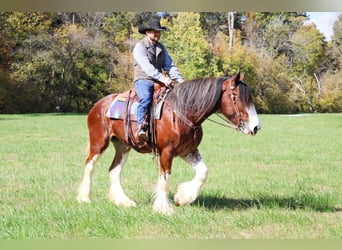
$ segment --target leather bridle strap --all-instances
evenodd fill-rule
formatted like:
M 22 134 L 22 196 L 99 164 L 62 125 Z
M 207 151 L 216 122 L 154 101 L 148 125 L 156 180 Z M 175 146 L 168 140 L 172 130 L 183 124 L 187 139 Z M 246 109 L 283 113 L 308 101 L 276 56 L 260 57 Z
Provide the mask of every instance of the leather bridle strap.
M 212 122 L 223 126 L 226 127 L 232 128 L 238 130 L 241 128 L 242 121 L 241 119 L 241 115 L 238 108 L 236 101 L 236 97 L 233 93 L 233 91 L 236 87 L 237 86 L 232 86 L 230 81 L 230 87 L 229 85 L 231 99 L 232 99 L 234 109 L 236 114 L 238 118 L 238 126 L 235 125 L 230 122 L 230 121 L 223 117 L 222 117 L 217 111 L 216 114 L 218 117 L 226 122 L 227 122 L 227 124 L 223 124 L 219 122 L 213 120 L 209 118 L 207 119 Z

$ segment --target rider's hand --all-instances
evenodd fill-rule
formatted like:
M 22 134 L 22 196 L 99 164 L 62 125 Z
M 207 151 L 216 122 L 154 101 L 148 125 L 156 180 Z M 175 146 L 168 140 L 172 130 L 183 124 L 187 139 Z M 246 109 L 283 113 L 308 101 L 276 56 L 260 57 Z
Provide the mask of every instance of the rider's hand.
M 167 78 L 165 82 L 164 82 L 167 87 L 170 87 L 172 84 L 173 80 L 171 78 Z

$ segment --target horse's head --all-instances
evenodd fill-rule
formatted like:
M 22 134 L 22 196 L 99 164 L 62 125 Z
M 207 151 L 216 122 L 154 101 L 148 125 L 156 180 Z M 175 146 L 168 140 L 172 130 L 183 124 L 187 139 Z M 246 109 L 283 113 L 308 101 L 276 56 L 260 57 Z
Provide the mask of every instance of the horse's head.
M 241 76 L 239 72 L 237 75 L 224 81 L 222 87 L 223 92 L 221 102 L 221 111 L 236 127 L 239 130 L 246 134 L 256 135 L 257 131 L 261 129 L 261 124 L 258 118 L 250 91 L 247 85 L 243 81 L 243 75 Z

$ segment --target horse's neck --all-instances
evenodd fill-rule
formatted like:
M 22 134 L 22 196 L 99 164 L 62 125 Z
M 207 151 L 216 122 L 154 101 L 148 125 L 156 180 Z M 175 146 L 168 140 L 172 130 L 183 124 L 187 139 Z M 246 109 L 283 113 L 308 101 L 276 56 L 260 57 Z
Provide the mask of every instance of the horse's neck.
M 219 110 L 219 108 L 216 104 L 212 109 L 208 109 L 207 111 L 202 113 L 198 113 L 198 112 L 192 115 L 188 115 L 191 113 L 191 110 L 185 110 L 186 114 L 181 114 L 174 111 L 178 117 L 191 127 L 196 127 L 201 126 L 202 123 L 211 115 L 215 113 Z
M 207 118 L 218 111 L 218 109 L 219 108 L 215 107 L 213 109 L 204 114 L 201 117 L 198 121 L 195 121 L 193 122 L 199 125 L 203 123 Z

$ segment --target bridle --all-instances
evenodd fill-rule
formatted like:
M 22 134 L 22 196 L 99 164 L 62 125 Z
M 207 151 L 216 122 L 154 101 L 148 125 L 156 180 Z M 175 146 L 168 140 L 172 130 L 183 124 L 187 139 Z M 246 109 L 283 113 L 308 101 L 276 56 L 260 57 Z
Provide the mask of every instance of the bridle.
M 237 86 L 238 85 L 232 86 L 231 81 L 229 81 L 230 86 L 229 87 L 230 92 L 230 96 L 232 100 L 234 109 L 238 119 L 238 124 L 237 126 L 230 121 L 226 118 L 222 116 L 218 109 L 215 113 L 216 115 L 226 123 L 217 122 L 209 118 L 206 119 L 208 120 L 219 125 L 237 130 L 237 131 L 241 131 L 245 129 L 245 124 L 241 117 L 241 114 L 238 108 L 238 106 L 236 100 L 237 96 L 233 93 L 233 91 Z M 184 115 L 178 112 L 174 111 L 173 111 L 186 125 L 196 130 L 201 126 L 196 125 L 192 122 Z M 171 88 L 167 86 L 167 90 L 168 90 L 165 95 L 162 99 L 170 108 L 171 106 L 166 102 L 165 101 L 165 97 L 167 93 Z
M 227 127 L 234 129 L 238 131 L 243 131 L 241 130 L 245 129 L 245 124 L 241 117 L 241 114 L 238 108 L 238 106 L 236 100 L 237 96 L 233 93 L 233 91 L 237 86 L 238 85 L 232 86 L 231 81 L 229 81 L 230 85 L 229 87 L 231 100 L 232 100 L 234 109 L 237 117 L 238 119 L 238 124 L 237 126 L 221 115 L 218 111 L 214 113 L 220 118 L 227 123 L 221 123 L 208 118 L 208 120 L 214 123 L 218 124 L 222 126 Z

